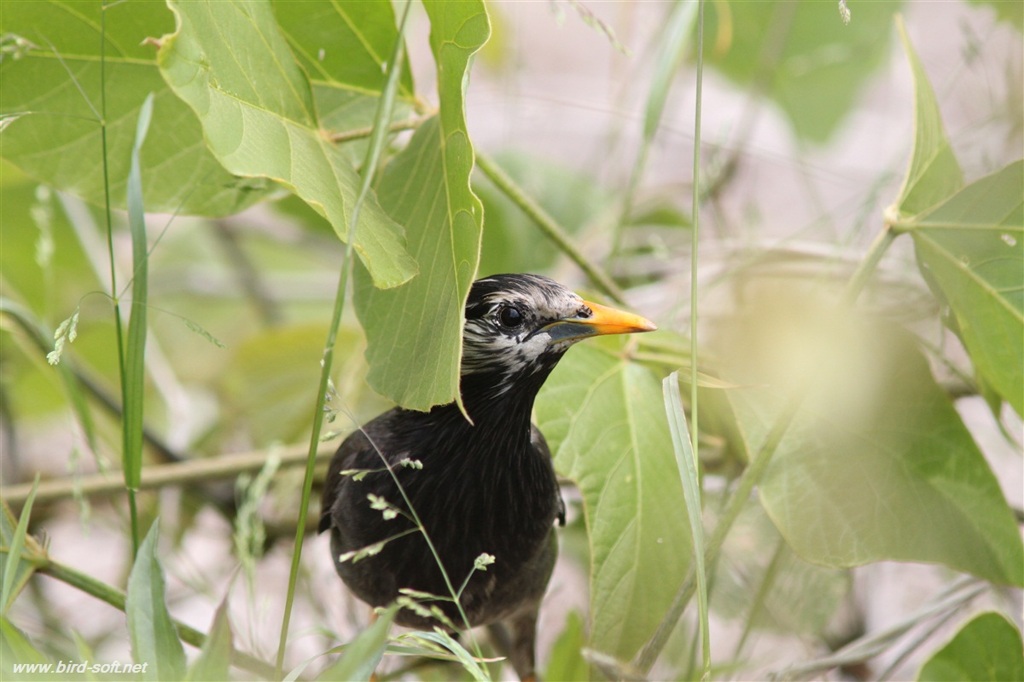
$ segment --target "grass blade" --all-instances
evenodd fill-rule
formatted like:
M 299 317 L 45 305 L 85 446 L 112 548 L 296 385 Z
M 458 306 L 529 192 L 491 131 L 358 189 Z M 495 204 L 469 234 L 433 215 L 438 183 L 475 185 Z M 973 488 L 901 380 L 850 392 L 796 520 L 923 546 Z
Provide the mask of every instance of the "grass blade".
M 14 598 L 31 575 L 33 569 L 22 570 L 21 555 L 27 533 L 28 524 L 40 477 L 37 473 L 31 492 L 22 509 L 18 523 L 11 537 L 2 537 L 3 542 L 7 547 L 7 556 L 3 566 L 2 587 L 0 591 L 0 614 L 5 615 L 13 602 Z M 7 514 L 6 506 L 2 513 Z M 7 530 L 6 522 L 3 529 Z
M 347 293 L 359 214 L 362 204 L 371 191 L 371 185 L 389 130 L 404 60 L 404 36 L 411 0 L 407 0 L 400 21 L 393 51 L 388 62 L 388 75 L 379 102 L 370 139 L 362 169 L 362 180 L 357 198 L 350 214 L 345 255 L 339 277 L 332 316 L 321 362 L 321 371 L 310 439 L 289 579 L 276 659 L 277 678 L 282 676 L 289 626 L 300 565 L 301 555 L 316 460 L 324 417 L 324 406 L 329 384 L 333 361 L 333 354 Z
M 663 393 L 673 446 L 683 486 L 684 498 L 690 523 L 694 555 L 693 559 L 696 577 L 699 618 L 700 622 L 703 669 L 702 679 L 708 679 L 711 665 L 710 636 L 708 625 L 708 599 L 705 566 L 705 546 L 702 519 L 702 509 L 698 463 L 691 445 L 679 389 L 677 372 L 673 372 L 663 382 Z
M 177 680 L 185 678 L 185 655 L 176 629 L 167 609 L 165 599 L 165 582 L 162 568 L 156 556 L 156 548 L 159 535 L 158 522 L 154 521 L 137 554 L 129 579 L 125 605 L 133 659 L 137 663 L 146 664 L 143 678 L 153 680 Z
M 397 605 L 393 605 L 378 616 L 376 621 L 346 645 L 340 659 L 318 676 L 319 680 L 337 680 L 347 682 L 360 682 L 370 680 L 387 647 L 391 625 L 398 611 Z
M 125 485 L 129 492 L 133 547 L 137 553 L 139 538 L 138 518 L 134 494 L 139 488 L 141 477 L 144 404 L 145 349 L 147 325 L 148 284 L 148 243 L 146 237 L 141 175 L 140 151 L 146 136 L 152 115 L 153 95 L 149 94 L 141 107 L 132 150 L 130 170 L 126 189 L 129 222 L 132 240 L 133 267 L 132 290 L 132 301 L 122 375 L 123 417 L 122 431 L 123 441 L 123 464 Z

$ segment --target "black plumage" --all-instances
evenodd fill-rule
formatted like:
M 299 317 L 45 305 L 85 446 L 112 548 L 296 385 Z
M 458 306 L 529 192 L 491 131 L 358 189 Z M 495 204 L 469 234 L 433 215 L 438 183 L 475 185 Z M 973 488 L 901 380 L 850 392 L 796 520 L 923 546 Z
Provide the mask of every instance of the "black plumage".
M 550 279 L 533 275 L 499 275 L 475 281 L 467 300 L 460 387 L 465 415 L 455 402 L 421 412 L 395 408 L 377 417 L 344 441 L 332 460 L 322 498 L 321 531 L 331 530 L 331 548 L 339 575 L 357 596 L 375 607 L 390 604 L 404 587 L 443 598 L 423 602 L 438 607 L 457 629 L 466 625 L 451 595 L 456 593 L 470 627 L 503 622 L 511 629 L 508 656 L 522 679 L 534 676 L 534 640 L 537 612 L 555 562 L 557 547 L 552 526 L 565 515 L 548 446 L 530 419 L 535 396 L 565 351 L 576 341 L 591 335 L 652 330 L 655 326 L 643 318 L 589 303 Z M 396 621 L 409 627 L 430 628 L 439 620 L 403 608 Z M 474 564 L 484 553 L 495 558 L 485 570 L 474 570 Z M 416 530 L 415 517 L 422 525 L 428 537 Z

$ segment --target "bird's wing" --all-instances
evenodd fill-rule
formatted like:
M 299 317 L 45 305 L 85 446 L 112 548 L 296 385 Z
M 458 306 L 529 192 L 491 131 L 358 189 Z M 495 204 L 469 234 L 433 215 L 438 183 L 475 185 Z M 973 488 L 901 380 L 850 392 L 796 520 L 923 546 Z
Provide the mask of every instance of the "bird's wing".
M 531 423 L 531 445 L 543 456 L 549 460 L 551 459 L 551 452 L 545 438 L 542 433 L 536 425 Z M 566 512 L 565 503 L 559 488 L 555 487 L 559 510 L 558 515 L 559 526 L 565 527 L 565 514 Z

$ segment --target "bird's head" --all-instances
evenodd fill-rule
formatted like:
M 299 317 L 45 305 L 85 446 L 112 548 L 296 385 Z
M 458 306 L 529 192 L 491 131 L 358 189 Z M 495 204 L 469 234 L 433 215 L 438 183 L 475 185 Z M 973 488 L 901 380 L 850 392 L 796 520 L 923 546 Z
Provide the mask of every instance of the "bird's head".
M 503 274 L 480 279 L 473 284 L 466 305 L 466 321 L 463 335 L 462 382 L 487 383 L 489 395 L 502 395 L 517 386 L 534 385 L 536 390 L 567 349 L 575 342 L 596 335 L 653 331 L 656 325 L 642 317 L 586 301 L 562 285 L 546 277 L 528 274 Z

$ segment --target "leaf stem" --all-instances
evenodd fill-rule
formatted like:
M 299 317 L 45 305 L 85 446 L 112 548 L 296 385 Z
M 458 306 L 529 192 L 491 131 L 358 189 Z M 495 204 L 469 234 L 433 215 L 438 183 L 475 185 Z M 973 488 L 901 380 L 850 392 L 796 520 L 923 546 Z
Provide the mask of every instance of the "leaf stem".
M 592 283 L 616 303 L 626 304 L 626 296 L 610 276 L 596 263 L 592 261 L 576 247 L 571 238 L 552 216 L 548 213 L 531 197 L 490 157 L 477 151 L 476 162 L 481 171 L 525 214 L 534 222 L 549 239 L 582 269 Z

